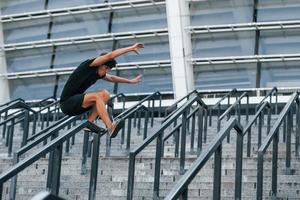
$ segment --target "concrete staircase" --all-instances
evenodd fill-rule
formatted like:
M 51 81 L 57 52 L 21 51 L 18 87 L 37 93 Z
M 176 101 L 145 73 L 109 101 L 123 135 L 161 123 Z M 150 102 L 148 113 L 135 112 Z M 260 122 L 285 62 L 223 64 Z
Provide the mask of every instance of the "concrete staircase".
M 105 157 L 106 147 L 106 137 L 101 138 L 96 198 L 117 200 L 126 199 L 127 191 L 128 169 L 128 151 L 125 147 L 126 142 L 121 146 L 120 133 L 112 142 L 111 157 Z M 90 167 L 85 175 L 81 175 L 81 160 L 83 137 L 83 133 L 77 133 L 75 141 L 75 145 L 71 147 L 69 154 L 64 153 L 62 162 L 61 177 L 60 196 L 67 199 L 88 199 L 88 192 Z M 285 167 L 285 143 L 282 142 L 282 130 L 280 133 L 278 171 L 278 195 L 279 199 L 299 199 L 300 193 L 300 160 L 295 157 L 295 130 L 293 130 L 292 137 L 292 155 L 291 166 L 293 171 L 293 175 L 285 175 L 284 171 Z M 152 199 L 155 161 L 155 141 L 137 156 L 136 163 L 134 193 L 134 199 L 142 200 L 147 199 Z M 29 199 L 40 191 L 45 190 L 47 177 L 48 161 L 47 157 L 38 161 L 23 171 L 18 176 L 17 199 Z M 250 158 L 246 157 L 246 140 L 244 139 L 242 199 L 256 199 L 256 192 L 257 158 L 256 154 L 257 148 L 257 128 L 252 128 L 252 150 Z M 174 145 L 172 136 L 166 141 L 165 146 L 164 157 L 162 160 L 160 186 L 160 195 L 162 198 L 169 192 L 182 175 L 179 175 L 179 159 L 174 157 Z M 222 199 L 233 199 L 234 193 L 235 153 L 235 134 L 233 130 L 231 134 L 231 143 L 223 142 L 222 163 L 222 182 L 221 193 Z M 212 199 L 213 171 L 213 157 L 212 157 L 191 184 L 189 188 L 189 199 Z M 271 148 L 269 148 L 266 154 L 264 164 L 264 199 L 271 199 L 270 195 L 271 187 Z M 12 159 L 7 157 L 7 150 L 3 147 L 3 140 L 0 140 L 2 143 L 0 146 L 0 173 L 8 168 L 12 163 Z M 191 153 L 190 144 L 190 134 L 187 135 L 186 163 L 185 167 L 187 170 L 196 158 L 196 153 Z M 143 140 L 141 135 L 137 135 L 137 129 L 132 126 L 131 137 L 131 149 L 133 149 L 142 143 Z M 207 147 L 217 133 L 216 126 L 216 117 L 213 117 L 213 126 L 208 128 L 208 132 L 207 143 L 203 144 L 203 150 Z M 160 123 L 161 119 L 156 119 L 153 128 L 148 129 L 148 136 L 156 130 Z M 8 199 L 9 182 L 4 185 L 3 199 Z M 16 143 L 20 142 L 21 135 L 17 128 L 15 134 Z M 266 135 L 266 122 L 263 129 L 263 135 L 262 142 Z M 278 116 L 272 116 L 272 125 Z M 245 118 L 243 115 L 241 124 L 245 125 Z M 92 160 L 88 159 L 88 167 Z M 124 134 L 126 140 L 127 129 Z M 36 151 L 39 149 L 33 149 L 31 153 Z M 197 136 L 195 139 L 195 148 L 196 146 Z

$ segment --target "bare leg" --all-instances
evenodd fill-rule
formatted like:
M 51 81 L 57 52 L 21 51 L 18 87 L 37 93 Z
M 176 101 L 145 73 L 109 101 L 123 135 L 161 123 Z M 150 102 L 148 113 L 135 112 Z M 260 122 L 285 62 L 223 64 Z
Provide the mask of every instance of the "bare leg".
M 83 108 L 88 108 L 86 107 L 94 106 L 93 110 L 91 114 L 88 119 L 90 121 L 94 121 L 97 117 L 98 116 L 100 117 L 108 129 L 112 127 L 112 123 L 110 119 L 106 110 L 105 105 L 108 101 L 110 97 L 109 92 L 106 90 L 99 90 L 101 91 L 90 93 L 88 93 L 84 95 L 84 99 L 82 105 Z
M 98 116 L 98 115 L 97 111 L 96 106 L 94 106 L 91 113 L 88 118 L 88 121 L 93 122 Z

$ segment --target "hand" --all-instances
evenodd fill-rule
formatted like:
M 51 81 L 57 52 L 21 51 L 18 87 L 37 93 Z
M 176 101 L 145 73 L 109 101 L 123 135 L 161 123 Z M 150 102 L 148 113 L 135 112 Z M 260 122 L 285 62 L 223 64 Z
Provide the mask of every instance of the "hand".
M 142 75 L 139 75 L 133 79 L 131 79 L 131 83 L 135 84 L 140 82 L 142 79 Z
M 132 51 L 133 51 L 137 54 L 139 54 L 139 51 L 137 51 L 141 48 L 144 48 L 144 44 L 140 43 L 137 43 L 132 46 Z

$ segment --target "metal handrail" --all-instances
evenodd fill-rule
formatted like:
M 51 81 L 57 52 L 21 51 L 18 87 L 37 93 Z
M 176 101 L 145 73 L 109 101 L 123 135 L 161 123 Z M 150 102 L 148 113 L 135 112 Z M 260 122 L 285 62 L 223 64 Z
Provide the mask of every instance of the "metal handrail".
M 243 148 L 243 129 L 239 122 L 235 118 L 231 118 L 225 125 L 218 133 L 206 150 L 202 153 L 200 155 L 185 174 L 184 174 L 173 188 L 165 198 L 167 200 L 171 200 L 179 198 L 182 199 L 187 199 L 188 193 L 188 186 L 202 168 L 208 161 L 210 157 L 214 154 L 214 170 L 213 193 L 213 200 L 221 199 L 221 171 L 222 163 L 221 165 L 222 155 L 222 143 L 226 136 L 228 136 L 230 132 L 233 128 L 237 131 L 236 159 L 235 182 L 235 199 L 241 199 L 242 174 Z
M 42 130 L 38 133 L 35 134 L 28 138 L 27 137 L 27 142 L 35 140 L 35 138 L 36 138 L 43 134 L 47 132 L 51 129 L 58 126 L 59 125 L 68 119 L 71 118 L 73 119 L 75 117 L 65 116 L 64 117 L 57 121 L 53 124 L 50 126 L 49 126 Z
M 296 156 L 299 156 L 298 152 L 299 148 L 299 142 L 300 120 L 300 106 L 299 95 L 296 91 L 291 97 L 283 109 L 280 113 L 277 119 L 269 133 L 258 150 L 257 176 L 257 200 L 261 200 L 263 195 L 263 169 L 264 155 L 266 151 L 272 142 L 273 146 L 272 151 L 272 193 L 272 199 L 276 199 L 277 193 L 277 185 L 278 151 L 279 129 L 286 117 L 288 123 L 287 127 L 286 144 L 286 160 L 285 165 L 287 174 L 291 174 L 290 164 L 291 152 L 291 138 L 293 115 L 293 107 L 296 103 L 296 109 L 297 107 L 296 114 Z
M 57 99 L 53 96 L 49 96 L 51 97 L 48 97 L 39 101 L 32 103 L 31 107 L 36 107 L 37 106 L 41 107 L 41 105 L 45 102 L 46 102 L 51 99 L 54 99 L 52 100 L 57 101 Z
M 50 153 L 48 167 L 47 186 L 53 194 L 58 195 L 59 189 L 60 174 L 62 154 L 62 146 L 64 142 L 75 135 L 84 128 L 88 128 L 94 132 L 94 141 L 92 159 L 92 166 L 90 178 L 89 195 L 89 199 L 95 199 L 96 192 L 97 174 L 98 166 L 100 137 L 106 134 L 106 130 L 97 126 L 89 121 L 85 121 L 75 127 L 64 134 L 54 139 L 47 145 L 43 147 L 37 152 L 29 156 L 1 174 L 0 175 L 0 200 L 2 200 L 3 184 L 10 179 L 16 176 L 20 172 L 45 155 L 45 154 Z
M 118 119 L 125 121 L 123 122 L 127 122 L 124 120 L 128 120 L 127 132 L 126 143 L 126 150 L 130 150 L 131 132 L 132 119 L 132 115 L 133 115 L 142 110 L 145 114 L 144 127 L 143 135 L 143 139 L 146 139 L 147 137 L 148 126 L 149 116 L 149 109 L 145 106 L 141 104 L 136 107 L 128 112 L 120 118 Z M 111 138 L 109 138 L 109 140 L 107 144 L 106 152 L 106 156 L 108 156 L 110 155 L 111 145 Z M 121 138 L 120 142 L 122 146 L 125 142 L 125 128 L 122 128 Z M 139 135 L 141 128 L 141 116 L 139 116 L 138 118 L 138 122 L 137 129 Z
M 67 126 L 70 128 L 72 123 L 77 120 L 80 116 L 72 116 L 74 117 L 65 116 L 65 117 L 58 121 L 54 124 L 44 129 L 43 130 L 27 139 L 27 142 L 32 141 L 31 143 L 28 143 L 16 151 L 14 153 L 13 163 L 14 165 L 18 163 L 21 156 L 34 147 L 43 142 L 45 146 L 46 145 L 45 140 L 46 142 L 48 138 L 54 139 L 56 135 L 57 137 L 57 132 Z M 17 176 L 15 176 L 12 180 L 10 191 L 11 198 L 9 199 L 15 199 L 16 191 L 17 180 Z M 66 147 L 66 151 L 68 154 L 69 148 L 69 143 L 67 140 Z
M 181 98 L 175 102 L 171 105 L 166 108 L 165 113 L 165 117 L 164 121 L 165 120 L 174 113 L 175 113 L 177 108 L 178 108 L 178 104 L 184 100 L 185 99 L 187 99 L 188 100 L 190 96 L 194 94 L 198 95 L 198 94 L 197 90 L 194 90 L 190 92 L 185 96 Z M 168 110 L 173 110 L 169 113 L 168 114 Z
M 246 113 L 246 120 L 248 123 L 249 115 L 249 96 L 247 92 L 244 92 L 224 113 L 218 118 L 218 122 L 217 129 L 219 131 L 221 127 L 221 122 L 224 117 L 227 116 L 227 121 L 230 117 L 230 113 L 234 108 L 235 110 L 235 114 L 238 115 L 238 121 L 240 124 L 240 114 L 241 100 L 245 97 L 247 98 Z
M 16 101 L 7 105 L 5 108 L 0 109 L 0 114 L 1 114 L 11 109 L 20 108 L 21 108 L 25 109 L 34 113 L 36 113 L 36 111 L 34 110 L 28 105 L 23 101 L 19 100 L 20 101 Z
M 255 107 L 255 111 L 257 111 L 259 107 L 263 104 L 268 97 L 270 98 L 269 102 L 272 103 L 272 94 L 274 93 L 276 96 L 275 112 L 277 115 L 278 111 L 278 91 L 277 87 L 273 87 L 272 90 L 269 91 L 265 96 Z
M 129 108 L 127 109 L 116 117 L 118 119 L 125 115 L 129 112 L 134 109 L 139 105 L 143 104 L 144 102 L 148 101 L 148 106 L 147 106 L 150 110 L 150 101 L 152 101 L 151 112 L 150 111 L 151 119 L 151 127 L 153 127 L 154 119 L 154 106 L 155 108 L 154 102 L 158 96 L 159 100 L 159 116 L 161 113 L 161 108 L 162 98 L 162 94 L 158 91 L 157 91 L 152 94 L 146 97 Z
M 122 97 L 122 111 L 126 110 L 125 109 L 125 107 L 126 95 L 124 93 L 121 93 L 117 94 L 110 98 L 108 104 L 110 104 L 110 106 L 113 105 L 113 100 L 119 97 Z
M 248 123 L 244 129 L 243 134 L 244 135 L 248 134 L 247 135 L 247 157 L 250 157 L 251 147 L 251 130 L 253 123 L 254 125 L 256 121 L 259 117 L 258 132 L 258 148 L 260 147 L 261 143 L 262 128 L 263 116 L 265 109 L 268 109 L 267 129 L 267 134 L 270 130 L 271 124 L 271 105 L 269 102 L 265 101 L 260 107 L 258 111 L 255 114 L 252 120 Z
M 0 107 L 6 106 L 17 101 L 20 101 L 25 102 L 25 100 L 21 98 L 16 98 L 18 99 L 15 99 L 6 103 L 0 105 Z
M 221 105 L 222 101 L 224 101 L 227 97 L 228 99 L 228 107 L 230 104 L 230 99 L 231 95 L 232 95 L 238 92 L 236 88 L 233 89 L 227 93 L 219 100 L 214 105 L 209 108 L 209 126 L 213 125 L 212 124 L 212 110 L 218 107 L 218 117 L 220 117 L 221 113 Z
M 163 133 L 166 128 L 170 125 L 178 118 L 182 115 L 182 129 L 180 159 L 180 173 L 184 173 L 185 159 L 185 149 L 187 121 L 187 113 L 191 106 L 195 103 L 197 103 L 202 106 L 205 105 L 199 96 L 194 96 L 180 108 L 177 112 L 173 114 L 171 118 L 170 118 L 162 124 L 159 127 L 151 136 L 147 137 L 141 145 L 129 153 L 129 163 L 128 176 L 127 199 L 130 200 L 133 198 L 134 179 L 135 163 L 135 159 L 136 155 L 142 151 L 146 147 L 155 139 L 157 139 L 156 148 L 155 165 L 154 182 L 153 197 L 154 199 L 159 198 L 160 167 L 162 151 L 163 139 Z
M 200 155 L 202 148 L 202 143 L 203 141 L 201 140 L 202 136 L 203 128 L 203 111 L 200 106 L 198 106 L 188 114 L 187 119 L 188 121 L 192 116 L 192 122 L 191 141 L 191 153 L 194 153 L 194 147 L 195 127 L 195 116 L 196 112 L 200 111 L 198 118 L 198 132 L 197 151 L 197 155 Z M 170 132 L 165 134 L 163 140 L 163 144 L 175 133 L 175 157 L 178 157 L 179 151 L 179 130 L 182 126 L 182 122 L 179 122 L 179 124 L 174 123 L 174 127 L 173 128 Z M 208 130 L 204 130 L 204 134 L 206 135 L 207 134 L 206 131 Z M 162 156 L 164 151 L 162 150 Z M 164 149 L 164 145 L 163 145 L 163 150 Z

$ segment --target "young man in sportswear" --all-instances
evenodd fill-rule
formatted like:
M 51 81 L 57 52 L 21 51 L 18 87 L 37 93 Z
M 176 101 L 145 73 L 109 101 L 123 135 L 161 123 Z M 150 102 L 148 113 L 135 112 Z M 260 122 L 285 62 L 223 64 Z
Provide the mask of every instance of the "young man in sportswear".
M 128 47 L 118 49 L 111 52 L 92 59 L 89 59 L 81 63 L 73 72 L 70 76 L 65 85 L 62 92 L 60 102 L 62 112 L 68 115 L 72 116 L 81 114 L 85 112 L 90 109 L 92 109 L 91 113 L 88 118 L 88 121 L 92 122 L 99 116 L 102 120 L 106 126 L 111 137 L 115 137 L 120 128 L 121 128 L 119 122 L 112 122 L 106 110 L 105 106 L 110 99 L 110 95 L 108 91 L 104 89 L 94 92 L 83 93 L 99 79 L 103 79 L 107 81 L 119 83 L 124 83 L 135 84 L 141 82 L 141 77 L 143 76 L 139 75 L 133 79 L 128 79 L 121 77 L 113 75 L 107 74 L 111 69 L 116 66 L 115 58 L 123 54 L 130 52 L 134 52 L 138 54 L 138 50 L 145 46 L 141 43 L 137 43 L 133 45 Z

